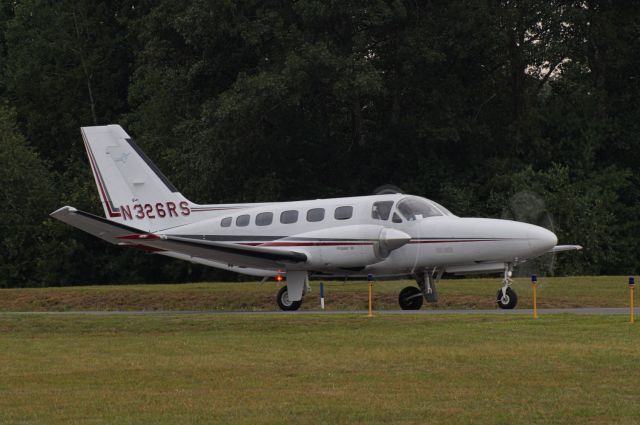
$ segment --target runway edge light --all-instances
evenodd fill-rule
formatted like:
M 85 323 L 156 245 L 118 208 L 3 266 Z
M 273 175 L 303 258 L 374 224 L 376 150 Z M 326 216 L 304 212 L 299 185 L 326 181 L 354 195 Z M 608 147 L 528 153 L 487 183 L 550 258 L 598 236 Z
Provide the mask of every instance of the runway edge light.
M 325 308 L 324 288 L 324 283 L 322 282 L 320 282 L 320 306 L 323 311 Z
M 531 279 L 533 294 L 533 317 L 535 321 L 538 318 L 537 313 L 537 277 L 536 273 L 531 275 Z
M 373 282 L 374 278 L 372 274 L 368 274 L 367 276 L 368 284 L 368 317 L 373 317 L 372 310 L 372 296 Z

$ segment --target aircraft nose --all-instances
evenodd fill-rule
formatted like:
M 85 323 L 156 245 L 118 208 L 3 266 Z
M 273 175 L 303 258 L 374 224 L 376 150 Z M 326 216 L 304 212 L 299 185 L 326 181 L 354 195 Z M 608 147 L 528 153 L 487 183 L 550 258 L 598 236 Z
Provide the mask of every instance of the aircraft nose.
M 556 235 L 552 232 L 542 227 L 531 225 L 527 233 L 530 249 L 537 254 L 541 254 L 547 252 L 552 248 L 557 245 L 558 240 Z

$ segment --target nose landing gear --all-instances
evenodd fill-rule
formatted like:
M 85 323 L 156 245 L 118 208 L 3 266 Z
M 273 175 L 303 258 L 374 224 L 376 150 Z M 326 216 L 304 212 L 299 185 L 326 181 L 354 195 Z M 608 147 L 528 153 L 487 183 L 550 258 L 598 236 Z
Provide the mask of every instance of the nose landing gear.
M 498 306 L 502 309 L 513 309 L 516 307 L 518 300 L 516 292 L 511 288 L 512 281 L 513 265 L 512 263 L 506 263 L 505 268 L 503 282 L 503 287 L 497 292 L 496 297 L 496 302 Z

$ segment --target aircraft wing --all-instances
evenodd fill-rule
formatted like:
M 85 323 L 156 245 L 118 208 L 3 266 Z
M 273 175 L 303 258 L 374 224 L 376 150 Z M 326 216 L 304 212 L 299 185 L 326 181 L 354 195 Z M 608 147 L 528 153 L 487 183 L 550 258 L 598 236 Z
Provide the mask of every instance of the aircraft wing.
M 165 235 L 158 235 L 150 233 L 128 226 L 66 206 L 52 213 L 51 216 L 88 233 L 114 244 L 134 247 L 156 252 L 175 252 L 190 257 L 210 260 L 229 265 L 266 269 L 281 268 L 288 264 L 306 262 L 307 256 L 303 253 L 273 248 L 249 246 L 220 242 L 215 242 Z
M 165 235 L 154 237 L 153 239 L 142 239 L 141 243 L 147 246 L 181 253 L 195 257 L 211 260 L 237 266 L 261 268 L 280 268 L 288 264 L 306 262 L 307 256 L 303 253 L 275 248 L 240 245 L 232 243 L 216 242 Z

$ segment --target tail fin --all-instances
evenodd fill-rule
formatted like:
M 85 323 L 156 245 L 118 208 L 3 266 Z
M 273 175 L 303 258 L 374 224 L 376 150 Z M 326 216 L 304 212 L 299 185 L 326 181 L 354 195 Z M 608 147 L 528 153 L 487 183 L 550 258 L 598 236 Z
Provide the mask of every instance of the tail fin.
M 81 131 L 98 190 L 107 218 L 113 221 L 127 224 L 151 232 L 188 223 L 194 221 L 190 216 L 192 207 L 197 206 L 184 197 L 140 149 L 126 132 L 118 125 L 83 127 Z

